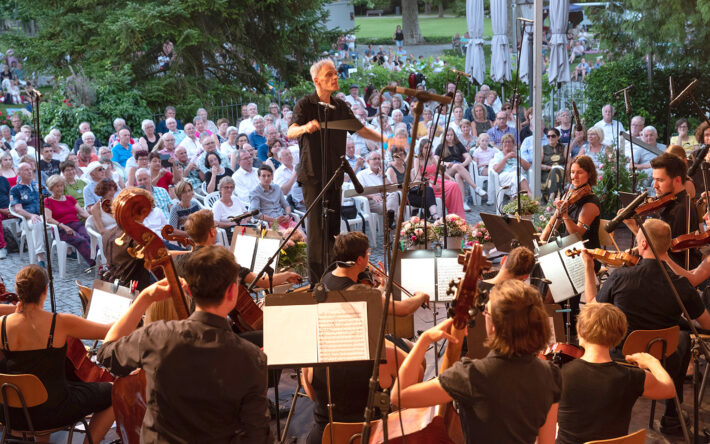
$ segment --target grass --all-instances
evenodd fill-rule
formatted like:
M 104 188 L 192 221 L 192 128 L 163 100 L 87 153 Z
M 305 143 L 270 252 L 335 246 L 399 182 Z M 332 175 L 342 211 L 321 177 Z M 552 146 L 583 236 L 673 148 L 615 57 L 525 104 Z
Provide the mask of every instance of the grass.
M 419 24 L 423 37 L 430 39 L 440 40 L 444 38 L 448 41 L 458 32 L 462 37 L 467 30 L 466 17 L 447 17 L 441 18 L 433 16 L 425 16 L 419 15 Z M 401 25 L 402 21 L 400 16 L 385 16 L 381 17 L 355 17 L 355 25 L 359 27 L 356 36 L 359 41 L 372 40 L 391 39 L 398 24 Z M 489 17 L 484 20 L 484 38 L 492 37 L 492 27 Z

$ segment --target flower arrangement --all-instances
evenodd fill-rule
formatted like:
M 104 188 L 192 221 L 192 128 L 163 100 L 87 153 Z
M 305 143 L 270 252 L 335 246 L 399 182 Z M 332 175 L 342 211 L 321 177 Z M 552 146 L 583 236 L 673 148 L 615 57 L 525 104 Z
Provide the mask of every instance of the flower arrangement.
M 438 233 L 436 231 L 433 224 L 426 224 L 427 236 L 425 236 L 424 225 L 424 220 L 416 216 L 414 216 L 404 223 L 400 232 L 401 240 L 406 247 L 417 245 L 423 245 L 427 238 L 429 243 L 431 243 L 439 239 Z
M 534 215 L 540 211 L 540 202 L 531 198 L 527 194 L 522 194 L 520 198 L 521 202 L 521 212 L 520 216 L 527 215 Z M 517 213 L 518 209 L 517 204 L 517 198 L 513 198 L 506 204 L 502 208 L 502 213 L 513 214 Z
M 302 275 L 307 271 L 307 246 L 305 237 L 302 231 L 296 229 L 296 231 L 291 238 L 284 246 L 280 253 L 279 260 L 279 267 L 293 268 L 298 273 Z M 282 236 L 285 238 L 294 228 L 290 228 L 282 232 Z
M 537 212 L 533 215 L 532 220 L 534 227 L 538 230 L 543 230 L 550 220 L 555 213 L 556 207 L 553 203 L 549 203 L 545 206 L 540 206 Z
M 471 230 L 470 235 L 472 241 L 478 243 L 482 245 L 487 242 L 489 242 L 492 240 L 488 231 L 483 222 L 481 221 L 474 225 Z
M 446 218 L 447 236 L 452 237 L 463 237 L 468 235 L 470 231 L 469 226 L 463 218 L 456 214 L 447 214 Z M 444 230 L 444 224 L 443 217 L 434 222 L 434 229 L 438 236 L 443 236 Z

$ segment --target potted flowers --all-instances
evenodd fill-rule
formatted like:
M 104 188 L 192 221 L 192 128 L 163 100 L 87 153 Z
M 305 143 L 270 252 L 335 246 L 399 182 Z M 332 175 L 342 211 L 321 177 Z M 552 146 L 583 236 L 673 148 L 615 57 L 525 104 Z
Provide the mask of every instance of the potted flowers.
M 426 224 L 426 230 L 427 236 L 425 236 L 425 227 L 424 220 L 416 216 L 414 216 L 402 225 L 402 229 L 400 233 L 401 241 L 404 247 L 408 249 L 425 249 L 425 242 L 430 244 L 438 239 L 438 236 L 434 229 L 433 224 Z
M 446 215 L 447 247 L 463 249 L 464 240 L 469 236 L 470 228 L 464 219 L 456 214 L 448 214 Z M 442 217 L 434 223 L 434 229 L 439 237 L 443 238 L 444 232 L 444 221 Z
M 474 225 L 471 230 L 470 236 L 473 242 L 481 244 L 481 245 L 488 244 L 492 241 L 491 237 L 484 223 L 481 221 Z

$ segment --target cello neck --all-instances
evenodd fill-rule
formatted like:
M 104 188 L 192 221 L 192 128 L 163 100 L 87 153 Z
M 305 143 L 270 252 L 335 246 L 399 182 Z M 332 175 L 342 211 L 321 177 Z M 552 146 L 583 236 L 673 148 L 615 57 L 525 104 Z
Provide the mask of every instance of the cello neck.
M 180 281 L 175 271 L 175 268 L 172 257 L 168 255 L 168 258 L 161 267 L 165 277 L 169 283 L 171 295 L 171 298 L 179 319 L 186 319 L 189 315 L 189 306 Z

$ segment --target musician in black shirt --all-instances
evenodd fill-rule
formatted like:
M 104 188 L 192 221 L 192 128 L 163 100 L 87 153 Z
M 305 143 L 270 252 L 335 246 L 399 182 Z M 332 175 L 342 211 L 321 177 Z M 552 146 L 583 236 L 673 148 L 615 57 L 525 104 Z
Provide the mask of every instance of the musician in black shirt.
M 143 368 L 146 373 L 147 408 L 141 433 L 141 442 L 224 442 L 267 443 L 273 441 L 269 426 L 266 357 L 257 347 L 233 333 L 226 319 L 227 314 L 235 307 L 238 291 L 236 282 L 239 269 L 230 250 L 218 247 L 205 247 L 190 255 L 184 264 L 185 280 L 198 309 L 187 319 L 167 322 L 157 321 L 133 332 L 146 308 L 154 302 L 168 298 L 171 294 L 167 281 L 160 281 L 144 290 L 123 316 L 110 329 L 98 354 L 99 362 L 117 375 L 125 375 L 136 368 Z
M 355 116 L 346 102 L 330 96 L 339 90 L 337 70 L 330 59 L 322 59 L 311 66 L 310 73 L 316 89 L 315 93 L 306 96 L 297 102 L 293 110 L 292 123 L 288 130 L 288 139 L 299 139 L 300 159 L 298 170 L 298 182 L 302 188 L 306 207 L 310 206 L 341 163 L 340 157 L 345 155 L 346 130 L 328 130 L 327 139 L 328 147 L 326 171 L 322 171 L 321 122 L 327 117 L 328 122 L 345 121 L 352 123 L 353 131 L 365 138 L 379 142 L 380 136 L 377 132 L 364 126 Z M 339 176 L 323 198 L 327 200 L 329 210 L 326 222 L 327 231 L 323 231 L 322 210 L 320 203 L 316 205 L 306 223 L 309 240 L 307 250 L 311 283 L 319 282 L 326 265 L 322 256 L 322 242 L 328 242 L 328 250 L 332 250 L 334 237 L 340 232 L 341 188 L 344 179 Z M 319 103 L 330 104 L 327 107 Z

